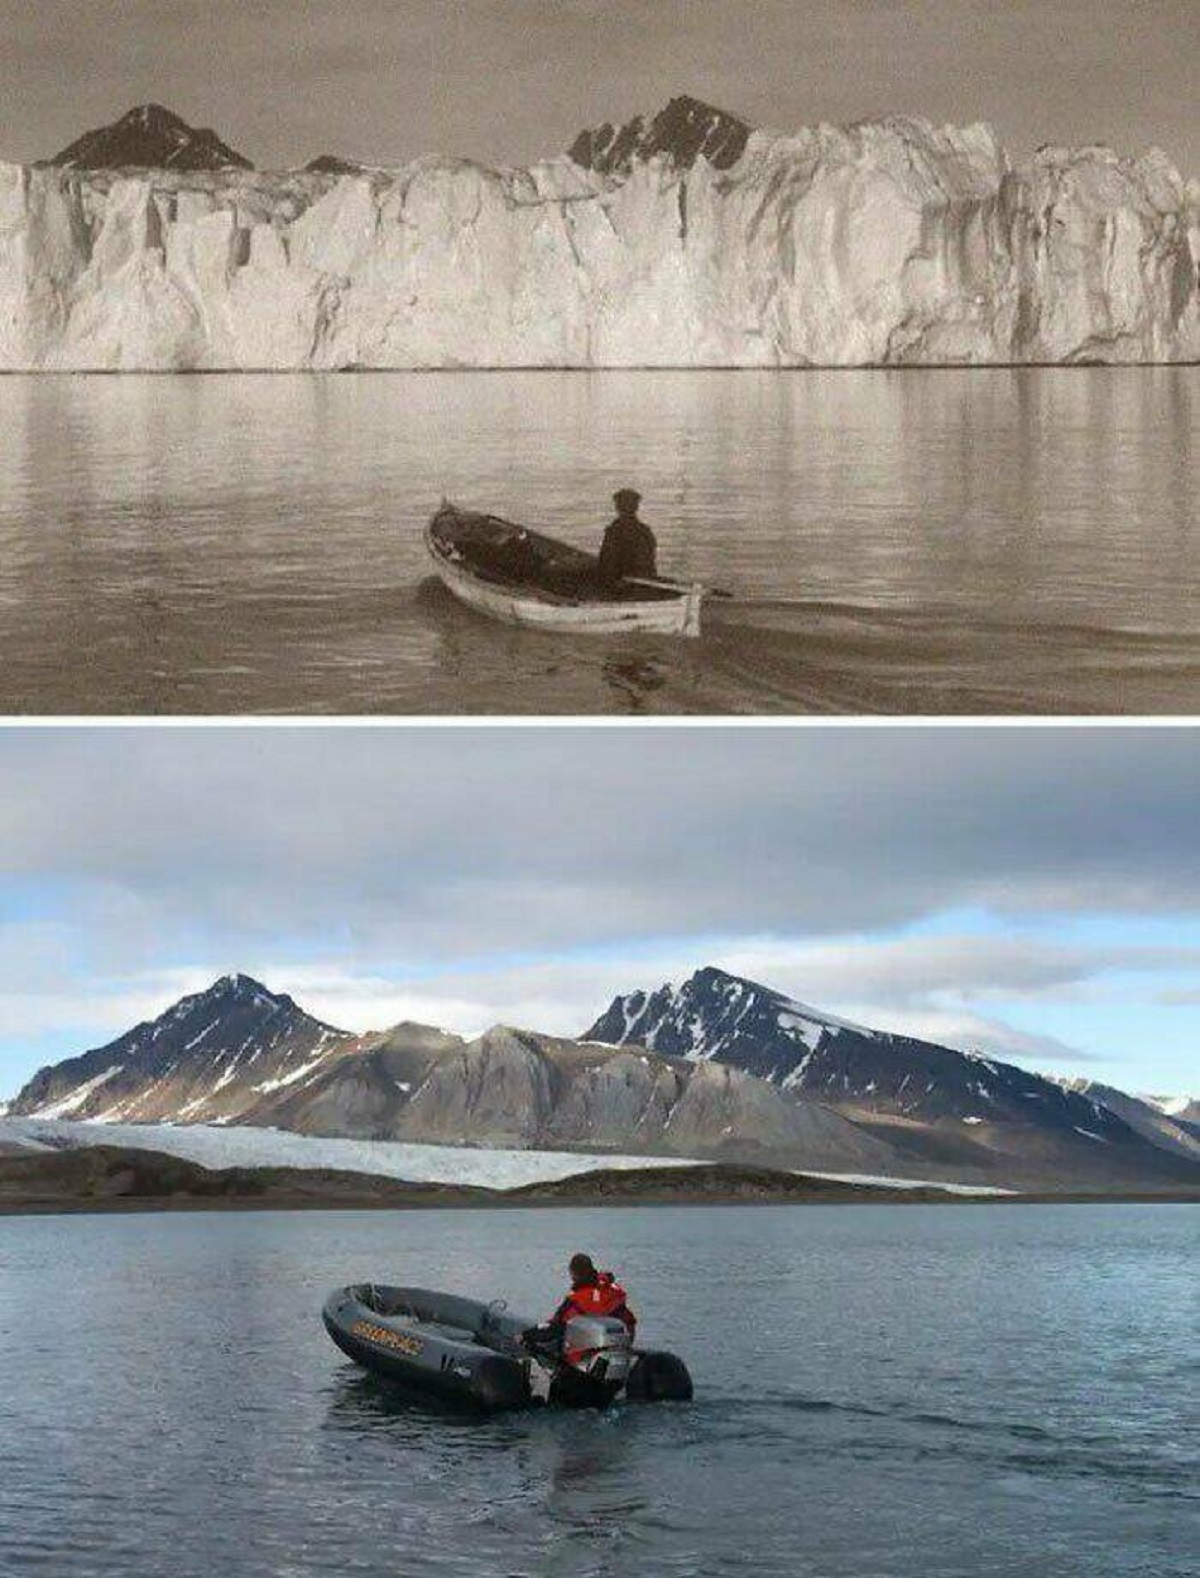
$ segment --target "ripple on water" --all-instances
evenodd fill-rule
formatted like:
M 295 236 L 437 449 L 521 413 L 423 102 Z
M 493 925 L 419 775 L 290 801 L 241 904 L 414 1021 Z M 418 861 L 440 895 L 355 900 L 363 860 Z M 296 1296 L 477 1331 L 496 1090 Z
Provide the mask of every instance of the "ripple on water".
M 0 703 L 5 712 L 631 713 L 1193 711 L 1200 688 L 1197 369 L 1181 367 L 773 373 L 395 374 L 0 380 Z M 711 603 L 701 641 L 569 639 L 502 629 L 461 608 L 429 577 L 420 528 L 442 494 L 533 521 L 585 545 L 597 541 L 615 481 L 637 477 L 668 571 L 747 593 L 749 605 Z

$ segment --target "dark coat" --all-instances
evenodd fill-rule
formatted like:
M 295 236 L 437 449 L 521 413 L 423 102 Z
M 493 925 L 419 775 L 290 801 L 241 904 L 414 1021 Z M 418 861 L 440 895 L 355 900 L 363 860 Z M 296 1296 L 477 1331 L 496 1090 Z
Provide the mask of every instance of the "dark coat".
M 608 585 L 615 585 L 628 576 L 652 578 L 656 576 L 656 540 L 650 528 L 635 516 L 626 517 L 620 516 L 606 528 L 599 556 L 598 572 L 601 581 Z

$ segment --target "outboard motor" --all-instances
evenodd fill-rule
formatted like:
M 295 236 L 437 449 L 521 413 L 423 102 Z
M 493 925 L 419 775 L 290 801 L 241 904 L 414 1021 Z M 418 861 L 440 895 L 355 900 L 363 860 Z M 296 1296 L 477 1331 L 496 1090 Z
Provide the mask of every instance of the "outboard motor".
M 575 1317 L 566 1323 L 563 1338 L 563 1360 L 575 1369 L 600 1381 L 608 1381 L 625 1384 L 632 1364 L 632 1340 L 628 1329 L 622 1321 L 613 1317 L 584 1315 Z
M 631 1335 L 623 1322 L 616 1318 L 585 1315 L 568 1320 L 563 1330 L 561 1361 L 551 1383 L 552 1400 L 570 1406 L 603 1406 L 614 1399 L 627 1383 L 634 1363 Z

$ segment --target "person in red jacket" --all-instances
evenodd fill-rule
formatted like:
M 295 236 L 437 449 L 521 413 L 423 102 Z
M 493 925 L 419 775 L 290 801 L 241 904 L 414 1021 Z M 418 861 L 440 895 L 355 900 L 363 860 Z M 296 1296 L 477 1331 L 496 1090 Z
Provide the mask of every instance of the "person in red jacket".
M 626 1293 L 610 1272 L 598 1272 L 590 1256 L 577 1252 L 569 1261 L 570 1289 L 545 1326 L 532 1329 L 526 1336 L 535 1340 L 560 1339 L 568 1321 L 579 1315 L 611 1316 L 623 1321 L 633 1339 L 636 1332 L 636 1318 L 628 1305 Z

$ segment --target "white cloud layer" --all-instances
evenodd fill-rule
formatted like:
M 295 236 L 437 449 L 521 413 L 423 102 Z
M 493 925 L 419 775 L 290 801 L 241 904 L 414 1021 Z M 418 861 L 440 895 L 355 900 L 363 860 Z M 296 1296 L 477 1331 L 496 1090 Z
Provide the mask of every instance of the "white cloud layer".
M 79 917 L 93 924 L 92 947 L 148 944 L 167 927 L 218 926 L 234 943 L 309 932 L 340 935 L 372 959 L 572 947 L 658 934 L 868 931 L 969 904 L 1008 914 L 1105 909 L 1147 914 L 1200 909 L 1200 844 L 1193 835 L 1199 745 L 1183 730 L 1120 730 L 915 730 L 539 729 L 514 729 L 178 730 L 26 731 L 0 745 L 0 866 L 12 881 L 69 885 Z
M 1200 914 L 1200 846 L 1194 836 L 1197 745 L 1190 730 L 1122 729 L 508 729 L 215 729 L 9 731 L 0 747 L 0 1085 L 42 1037 L 94 1046 L 228 969 L 254 972 L 328 1020 L 356 1030 L 412 1017 L 472 1033 L 497 1020 L 578 1034 L 617 991 L 655 985 L 712 961 L 826 1008 L 882 1027 L 1064 1066 L 1089 1051 L 1009 1024 L 1010 1006 L 1104 1001 L 1111 975 L 1163 977 L 1184 1001 L 1200 968 L 1197 948 L 1054 941 L 1054 926 L 1100 914 L 1136 920 Z M 988 933 L 930 925 L 930 918 L 965 911 L 993 916 Z
M 711 962 L 858 1022 L 1016 1061 L 1069 1070 L 1094 1061 L 1089 1049 L 1012 1026 L 988 1004 L 1016 1000 L 1067 1001 L 1080 992 L 1099 992 L 1098 980 L 1115 968 L 1130 976 L 1187 966 L 1200 972 L 1200 950 L 1186 948 L 1046 946 L 1004 937 L 926 933 L 882 940 L 859 936 L 821 940 L 743 939 L 698 949 L 686 942 L 594 958 L 547 959 L 417 974 L 403 978 L 357 970 L 340 959 L 302 962 L 267 956 L 238 963 L 277 990 L 289 991 L 310 1013 L 349 1031 L 377 1030 L 408 1019 L 471 1035 L 500 1022 L 568 1035 L 580 1035 L 617 993 L 683 979 L 701 964 Z M 156 1014 L 182 994 L 208 985 L 218 967 L 209 964 L 95 983 L 79 994 L 64 980 L 59 991 L 9 991 L 0 995 L 0 1040 L 19 1035 L 78 1032 L 97 1044 Z

